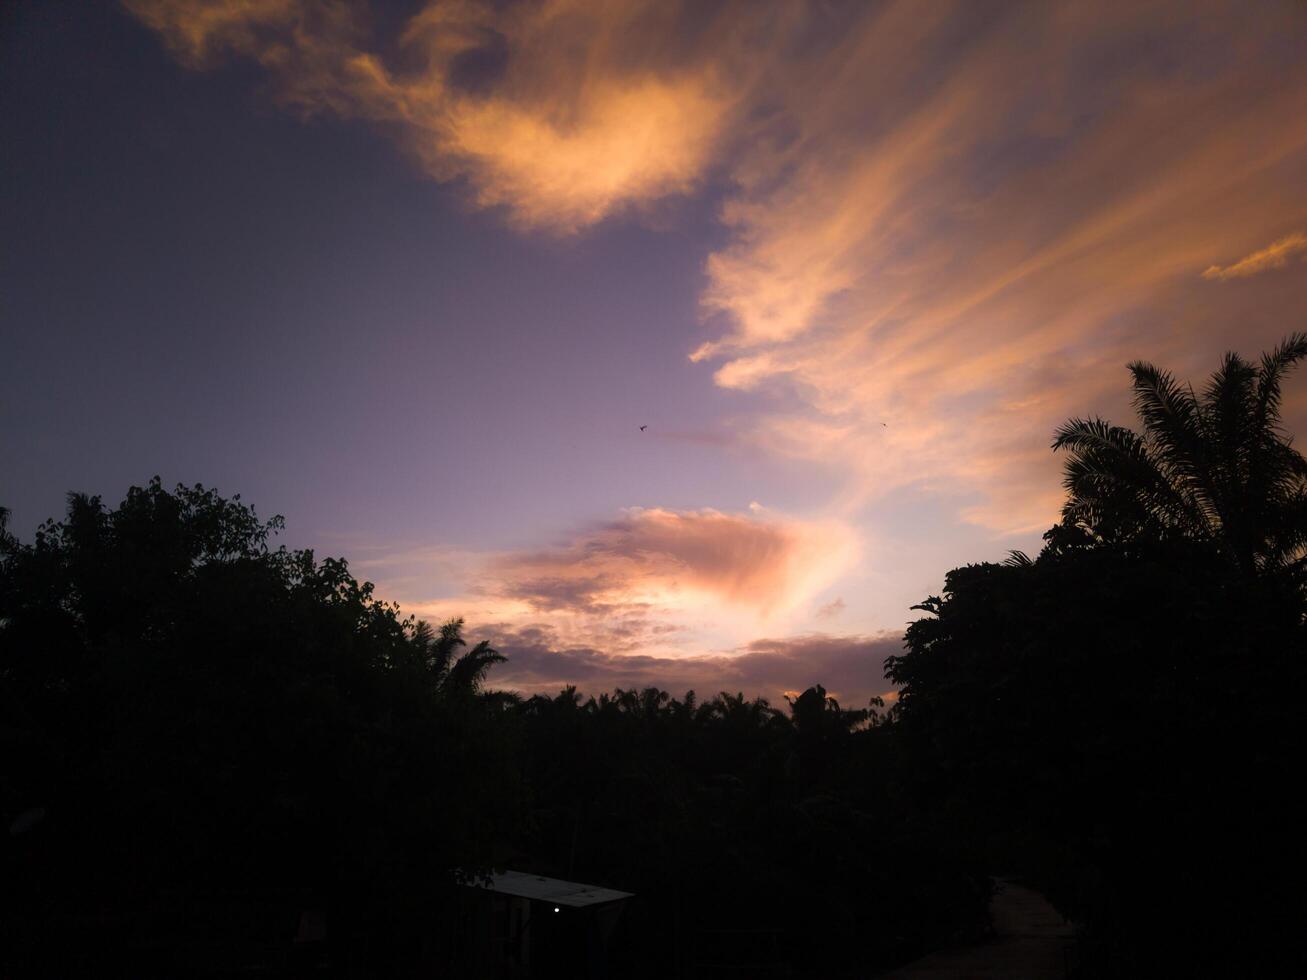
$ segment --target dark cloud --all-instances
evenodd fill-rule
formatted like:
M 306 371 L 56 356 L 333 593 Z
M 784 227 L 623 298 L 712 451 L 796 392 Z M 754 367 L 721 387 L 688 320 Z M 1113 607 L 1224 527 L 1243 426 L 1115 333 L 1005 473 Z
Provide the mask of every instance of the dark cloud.
M 817 610 L 815 615 L 819 618 L 832 618 L 839 615 L 846 608 L 846 604 L 842 597 L 838 597 L 832 601 L 822 606 Z
M 885 659 L 902 651 L 902 635 L 889 633 L 875 636 L 834 636 L 819 634 L 754 641 L 736 653 L 679 658 L 613 654 L 590 647 L 560 647 L 552 630 L 542 626 L 512 627 L 502 624 L 473 631 L 480 638 L 487 638 L 509 661 L 497 667 L 492 679 L 494 685 L 527 693 L 552 693 L 570 684 L 590 695 L 618 688 L 657 686 L 679 695 L 690 689 L 706 697 L 723 690 L 767 697 L 774 703 L 780 703 L 784 695 L 820 683 L 847 705 L 856 706 L 893 688 L 884 676 Z

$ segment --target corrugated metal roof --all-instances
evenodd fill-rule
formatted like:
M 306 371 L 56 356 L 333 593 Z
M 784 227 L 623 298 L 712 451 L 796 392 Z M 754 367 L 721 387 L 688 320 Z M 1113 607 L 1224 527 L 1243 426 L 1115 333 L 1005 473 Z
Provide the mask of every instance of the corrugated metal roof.
M 513 871 L 490 875 L 490 885 L 478 883 L 471 886 L 498 893 L 536 900 L 573 908 L 579 908 L 602 904 L 632 897 L 633 893 Z

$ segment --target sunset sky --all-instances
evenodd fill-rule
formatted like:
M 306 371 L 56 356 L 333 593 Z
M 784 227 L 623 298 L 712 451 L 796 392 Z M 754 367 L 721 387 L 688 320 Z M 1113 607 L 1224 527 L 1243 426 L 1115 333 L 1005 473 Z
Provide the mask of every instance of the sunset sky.
M 1068 416 L 1095 414 L 1130 423 L 1126 362 L 1151 359 L 1199 382 L 1228 347 L 1253 356 L 1307 324 L 1307 3 L 1166 3 L 490 0 L 129 0 L 125 3 L 13 3 L 0 12 L 0 229 L 0 497 L 24 539 L 76 489 L 118 500 L 133 482 L 204 482 L 287 518 L 286 544 L 342 556 L 385 597 L 428 619 L 460 616 L 511 659 L 491 680 L 524 691 L 644 685 L 778 695 L 820 682 L 848 704 L 890 690 L 881 671 L 917 601 L 941 589 L 948 568 L 1037 548 L 1062 499 L 1051 431 Z M 1290 428 L 1307 433 L 1307 378 L 1288 390 Z

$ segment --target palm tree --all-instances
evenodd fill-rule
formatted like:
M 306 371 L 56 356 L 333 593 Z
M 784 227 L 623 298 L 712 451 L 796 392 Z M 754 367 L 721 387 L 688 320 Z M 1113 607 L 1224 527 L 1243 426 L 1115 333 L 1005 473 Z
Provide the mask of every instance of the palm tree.
M 713 713 L 727 728 L 737 731 L 750 731 L 772 726 L 779 720 L 783 721 L 784 717 L 780 712 L 773 708 L 765 698 L 757 697 L 749 701 L 741 691 L 733 695 L 726 691 L 721 691 L 711 703 Z
M 1200 394 L 1151 363 L 1137 362 L 1128 365 L 1133 378 L 1134 405 L 1143 427 L 1142 435 L 1099 418 L 1068 420 L 1057 432 L 1052 448 L 1066 451 L 1064 524 L 1082 528 L 1102 540 L 1168 539 L 1177 537 L 1211 543 L 1246 573 L 1301 572 L 1307 547 L 1307 463 L 1281 425 L 1281 383 L 1288 370 L 1307 355 L 1307 334 L 1297 333 L 1253 365 L 1231 351 Z
M 669 693 L 654 687 L 649 687 L 642 690 L 617 688 L 615 692 L 615 701 L 619 710 L 626 714 L 651 722 L 655 722 L 670 698 Z
M 785 696 L 790 708 L 793 725 L 801 738 L 820 738 L 847 734 L 871 716 L 871 709 L 843 709 L 837 699 L 828 695 L 824 686 L 817 684 L 793 698 Z
M 506 658 L 490 647 L 489 641 L 482 641 L 460 656 L 455 656 L 459 648 L 467 646 L 462 634 L 464 620 L 458 617 L 443 624 L 437 634 L 427 622 L 421 621 L 415 627 L 412 641 L 423 661 L 438 694 L 444 696 L 476 695 L 482 693 L 482 684 L 490 668 L 498 663 L 505 662 Z

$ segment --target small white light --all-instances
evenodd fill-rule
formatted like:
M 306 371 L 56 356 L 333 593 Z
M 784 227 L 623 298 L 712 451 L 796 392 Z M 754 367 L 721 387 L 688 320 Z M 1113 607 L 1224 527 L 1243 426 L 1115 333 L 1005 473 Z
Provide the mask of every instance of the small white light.
M 553 910 L 556 914 L 560 912 L 560 908 L 556 906 Z

